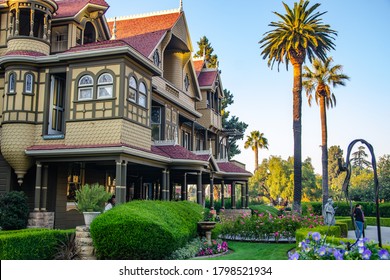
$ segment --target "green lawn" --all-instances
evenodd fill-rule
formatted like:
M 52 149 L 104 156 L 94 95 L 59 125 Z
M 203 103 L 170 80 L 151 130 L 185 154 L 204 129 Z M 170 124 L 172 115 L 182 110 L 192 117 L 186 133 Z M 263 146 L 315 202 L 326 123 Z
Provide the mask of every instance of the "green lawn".
M 291 249 L 295 247 L 295 243 L 260 243 L 242 242 L 228 241 L 229 249 L 233 249 L 233 252 L 227 254 L 219 257 L 214 258 L 210 258 L 210 260 L 288 260 L 287 252 Z

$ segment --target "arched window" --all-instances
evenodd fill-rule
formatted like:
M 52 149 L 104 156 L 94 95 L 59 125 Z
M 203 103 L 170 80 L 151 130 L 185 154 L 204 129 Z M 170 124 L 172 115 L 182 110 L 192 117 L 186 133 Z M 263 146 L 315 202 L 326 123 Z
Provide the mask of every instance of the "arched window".
M 78 100 L 88 100 L 93 98 L 93 80 L 92 76 L 88 75 L 85 75 L 80 78 L 78 86 Z
M 113 95 L 113 78 L 111 74 L 107 73 L 104 73 L 100 75 L 98 81 L 98 95 L 97 97 L 98 99 L 103 98 L 111 98 Z
M 189 78 L 188 73 L 187 73 L 184 79 L 184 83 L 186 91 L 188 91 L 189 85 L 190 87 L 190 82 Z
M 32 92 L 33 94 L 33 84 L 34 78 L 33 74 L 29 73 L 28 72 L 25 76 L 25 84 L 24 89 L 25 87 L 25 93 L 31 94 Z
M 96 42 L 96 33 L 95 28 L 91 22 L 87 22 L 85 26 L 84 35 L 84 44 L 86 44 Z
M 15 93 L 16 89 L 16 75 L 15 73 L 11 73 L 9 76 L 9 81 L 8 92 L 11 94 Z
M 139 85 L 139 98 L 138 102 L 140 106 L 146 107 L 147 103 L 147 91 L 145 83 L 141 82 Z
M 137 82 L 136 80 L 132 75 L 129 80 L 129 93 L 128 97 L 130 101 L 136 102 L 137 98 Z

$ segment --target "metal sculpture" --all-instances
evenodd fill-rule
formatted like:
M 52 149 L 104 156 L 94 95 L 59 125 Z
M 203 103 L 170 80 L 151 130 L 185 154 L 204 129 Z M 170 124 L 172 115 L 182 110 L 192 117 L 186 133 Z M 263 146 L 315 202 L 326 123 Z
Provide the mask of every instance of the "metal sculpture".
M 340 172 L 347 172 L 342 188 L 342 192 L 344 193 L 347 200 L 349 202 L 350 208 L 351 219 L 354 226 L 356 229 L 356 223 L 354 218 L 353 211 L 352 201 L 349 195 L 348 189 L 351 176 L 351 168 L 350 157 L 353 146 L 358 142 L 365 144 L 368 148 L 371 154 L 372 160 L 372 166 L 374 174 L 374 185 L 375 197 L 376 209 L 377 231 L 378 237 L 379 247 L 382 247 L 381 232 L 380 224 L 379 201 L 379 185 L 377 173 L 376 161 L 373 146 L 366 141 L 362 139 L 356 139 L 349 144 L 347 152 L 345 164 L 343 166 L 340 157 L 338 161 L 339 167 Z

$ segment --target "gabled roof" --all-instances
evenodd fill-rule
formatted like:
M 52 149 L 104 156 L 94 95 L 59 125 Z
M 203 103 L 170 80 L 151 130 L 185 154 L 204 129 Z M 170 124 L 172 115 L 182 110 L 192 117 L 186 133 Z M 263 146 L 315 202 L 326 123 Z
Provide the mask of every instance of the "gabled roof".
M 166 34 L 167 30 L 159 30 L 161 31 L 156 31 L 140 35 L 136 35 L 131 37 L 125 38 L 123 38 L 124 43 L 125 42 L 141 53 L 146 57 L 149 57 L 151 53 L 152 53 L 156 46 L 160 41 L 162 37 Z
M 58 5 L 58 9 L 55 15 L 54 14 L 54 18 L 62 18 L 73 17 L 77 15 L 86 5 L 91 4 L 101 6 L 105 8 L 108 8 L 109 6 L 106 1 L 102 0 L 55 0 Z
M 108 40 L 106 41 L 96 42 L 83 45 L 81 45 L 73 47 L 64 53 L 67 53 L 83 51 L 92 50 L 109 48 L 113 47 L 128 46 L 128 44 L 122 40 Z
M 205 63 L 203 58 L 201 59 L 195 59 L 193 60 L 194 66 L 195 71 L 198 77 L 199 77 L 199 73 L 200 74 L 202 69 L 203 69 Z
M 170 30 L 175 24 L 179 18 L 181 14 L 179 10 L 172 10 L 170 11 L 139 15 L 132 16 L 126 17 L 121 17 L 116 19 L 116 38 L 119 39 L 131 37 L 133 36 L 147 34 L 153 32 L 165 30 Z M 114 19 L 108 19 L 108 26 L 112 31 L 114 23 Z
M 218 74 L 218 70 L 217 69 L 213 69 L 213 70 L 202 71 L 198 76 L 198 80 L 200 88 L 201 87 L 211 87 L 213 86 Z

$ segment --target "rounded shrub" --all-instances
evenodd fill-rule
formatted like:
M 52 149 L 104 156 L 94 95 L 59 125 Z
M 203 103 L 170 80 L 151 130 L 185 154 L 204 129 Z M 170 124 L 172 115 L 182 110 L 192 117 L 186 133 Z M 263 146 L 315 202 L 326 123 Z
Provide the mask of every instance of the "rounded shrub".
M 4 230 L 14 230 L 23 229 L 27 227 L 29 215 L 28 199 L 25 193 L 23 192 L 12 191 L 7 193 L 4 195 L 0 196 L 0 227 Z
M 96 252 L 99 258 L 119 260 L 126 259 L 163 259 L 169 256 L 174 251 L 183 246 L 197 235 L 197 224 L 202 218 L 202 213 L 203 209 L 200 205 L 186 201 L 178 202 L 154 201 L 135 201 L 120 205 L 100 215 L 92 222 L 90 230 Z

